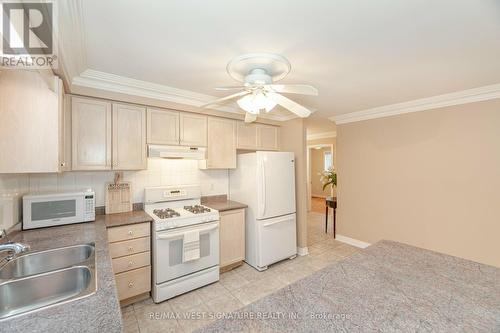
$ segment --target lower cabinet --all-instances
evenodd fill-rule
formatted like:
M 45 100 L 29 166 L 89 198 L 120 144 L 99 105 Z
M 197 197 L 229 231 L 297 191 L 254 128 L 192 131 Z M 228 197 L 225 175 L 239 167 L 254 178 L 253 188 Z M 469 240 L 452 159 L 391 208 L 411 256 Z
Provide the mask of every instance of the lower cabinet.
M 245 257 L 245 209 L 238 209 L 236 210 L 224 211 L 220 212 L 219 236 L 220 242 L 220 267 L 221 271 L 227 271 L 242 264 Z
M 150 223 L 148 222 L 138 224 L 108 228 L 108 237 L 110 254 L 112 259 L 112 265 L 116 281 L 119 300 L 124 304 L 131 303 L 139 298 L 149 296 L 151 289 L 151 278 Z

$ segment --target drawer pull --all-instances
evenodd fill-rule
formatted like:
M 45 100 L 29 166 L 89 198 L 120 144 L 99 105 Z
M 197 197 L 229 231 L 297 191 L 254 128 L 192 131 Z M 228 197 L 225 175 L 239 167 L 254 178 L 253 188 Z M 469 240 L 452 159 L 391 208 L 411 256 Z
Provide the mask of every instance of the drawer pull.
M 129 261 L 128 266 L 128 267 L 132 267 L 134 264 L 134 262 L 133 261 Z
M 131 288 L 134 286 L 133 282 L 129 282 L 128 287 Z
M 131 246 L 129 246 L 128 249 L 129 252 L 132 252 L 133 251 L 133 247 Z
M 133 231 L 131 229 L 129 232 L 128 230 L 128 235 L 132 236 L 133 235 Z

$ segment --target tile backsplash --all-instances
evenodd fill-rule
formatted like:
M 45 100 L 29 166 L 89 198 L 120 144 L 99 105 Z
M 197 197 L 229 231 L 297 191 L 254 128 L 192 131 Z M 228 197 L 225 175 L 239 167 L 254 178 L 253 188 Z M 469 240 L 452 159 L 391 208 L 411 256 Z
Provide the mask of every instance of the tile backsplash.
M 123 171 L 123 180 L 132 182 L 133 199 L 134 203 L 142 203 L 144 198 L 144 187 L 151 186 L 166 186 L 186 184 L 201 184 L 202 195 L 210 195 L 227 194 L 229 185 L 228 170 L 199 170 L 197 160 L 148 159 L 148 169 L 139 171 Z M 96 206 L 104 206 L 105 201 L 104 194 L 105 183 L 113 181 L 115 172 L 111 171 L 75 171 L 56 174 L 0 174 L 0 195 L 22 195 L 29 192 L 63 190 L 71 190 L 92 188 L 96 194 Z

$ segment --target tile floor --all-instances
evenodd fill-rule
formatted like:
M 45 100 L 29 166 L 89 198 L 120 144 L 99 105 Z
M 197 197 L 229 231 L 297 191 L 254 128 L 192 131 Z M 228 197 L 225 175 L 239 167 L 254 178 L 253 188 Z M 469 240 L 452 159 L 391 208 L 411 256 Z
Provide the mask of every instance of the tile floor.
M 330 264 L 348 256 L 359 250 L 354 247 L 334 240 L 330 229 L 328 234 L 324 234 L 324 214 L 311 212 L 308 217 L 308 241 L 309 255 L 298 257 L 292 260 L 286 260 L 271 266 L 265 271 L 259 272 L 250 266 L 245 264 L 231 271 L 221 274 L 220 281 L 174 298 L 159 304 L 154 304 L 151 299 L 122 308 L 122 314 L 125 332 L 190 332 L 209 323 L 218 315 L 224 312 L 231 312 L 253 302 Z

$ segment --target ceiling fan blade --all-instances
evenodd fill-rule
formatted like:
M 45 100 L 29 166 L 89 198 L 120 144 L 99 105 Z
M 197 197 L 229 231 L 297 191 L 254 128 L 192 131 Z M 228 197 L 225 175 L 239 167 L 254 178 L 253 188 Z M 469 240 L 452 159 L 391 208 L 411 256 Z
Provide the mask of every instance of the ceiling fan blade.
M 308 117 L 311 113 L 312 112 L 303 106 L 295 102 L 290 99 L 279 94 L 277 93 L 269 92 L 265 94 L 267 95 L 266 96 L 278 104 L 287 109 L 298 116 L 304 118 Z
M 270 84 L 272 85 L 267 85 L 264 87 L 268 87 L 273 90 L 272 91 L 280 93 L 291 93 L 307 95 L 313 95 L 317 96 L 318 94 L 318 90 L 314 87 L 310 85 L 296 84 L 284 85 L 274 84 Z
M 249 123 L 253 122 L 257 119 L 257 115 L 255 114 L 251 114 L 253 113 L 246 112 L 245 117 L 245 123 Z
M 204 104 L 199 107 L 205 107 L 216 104 L 220 104 L 220 102 L 222 102 L 239 97 L 251 93 L 248 91 L 242 91 L 237 93 L 221 98 L 217 99 L 205 104 Z
M 220 91 L 235 90 L 239 90 L 247 88 L 244 86 L 223 86 L 221 87 L 217 87 L 213 89 Z

